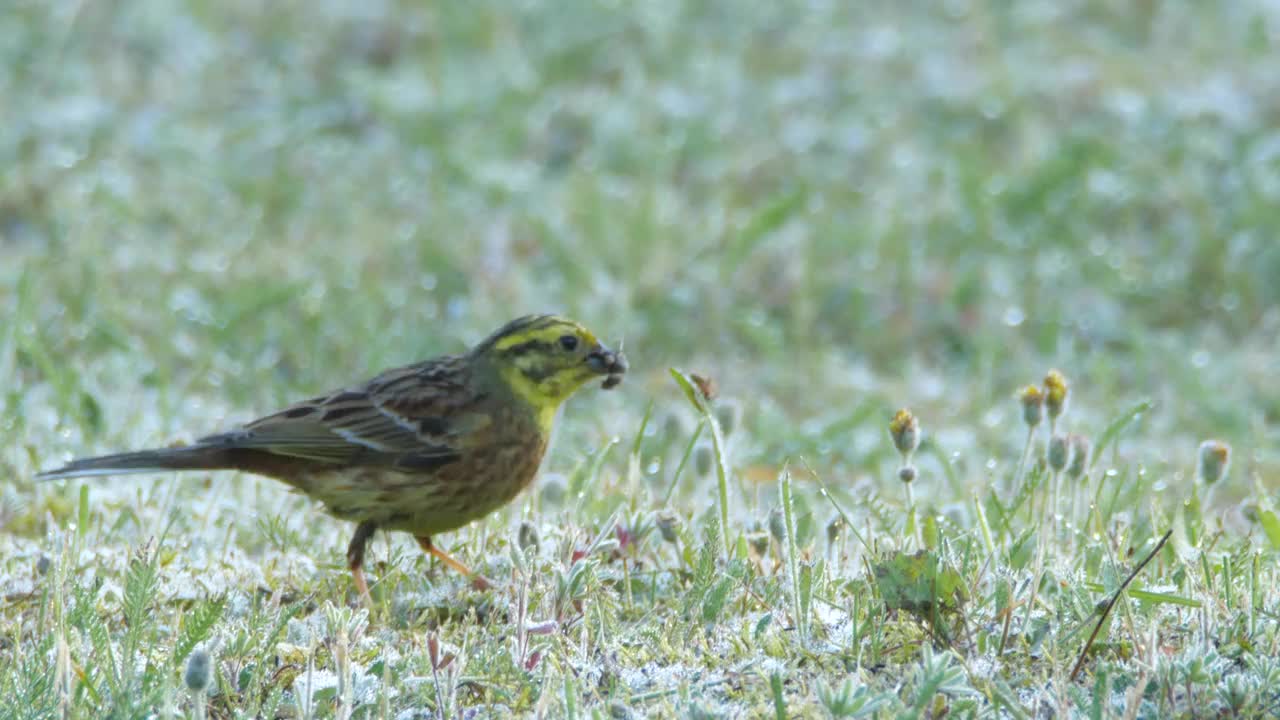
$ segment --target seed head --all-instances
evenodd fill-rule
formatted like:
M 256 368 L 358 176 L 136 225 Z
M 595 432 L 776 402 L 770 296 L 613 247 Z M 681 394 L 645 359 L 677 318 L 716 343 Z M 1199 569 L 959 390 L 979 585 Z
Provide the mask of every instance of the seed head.
M 1065 412 L 1069 393 L 1069 385 L 1064 375 L 1056 369 L 1049 371 L 1044 380 L 1045 402 L 1050 420 L 1055 420 Z
M 532 547 L 535 551 L 539 546 L 539 535 L 535 526 L 530 521 L 523 521 L 519 527 L 517 537 L 518 546 L 524 551 Z
M 672 439 L 679 437 L 684 434 L 684 422 L 679 414 L 673 412 L 667 414 L 663 419 L 660 431 L 663 438 Z
M 709 475 L 712 469 L 714 461 L 714 453 L 712 447 L 706 444 L 699 444 L 695 451 L 694 459 L 695 469 L 698 475 L 703 476 Z
M 211 683 L 212 677 L 211 657 L 205 649 L 196 649 L 189 656 L 186 665 L 184 675 L 184 683 L 193 692 L 200 693 L 205 691 Z
M 557 506 L 561 505 L 564 501 L 567 491 L 566 485 L 563 476 L 556 474 L 551 474 L 543 478 L 541 485 L 541 495 L 544 502 L 551 505 Z
M 673 544 L 677 542 L 680 523 L 679 516 L 672 512 L 664 510 L 657 515 L 655 522 L 660 534 L 664 541 Z
M 1069 451 L 1068 437 L 1061 435 L 1054 435 L 1050 441 L 1048 449 L 1048 462 L 1049 466 L 1055 472 L 1060 472 L 1067 466 Z
M 1033 385 L 1028 385 L 1020 391 L 1018 396 L 1023 408 L 1023 415 L 1024 423 L 1030 428 L 1034 428 L 1039 425 L 1043 417 L 1044 394 L 1039 386 Z
M 729 437 L 736 427 L 740 409 L 737 403 L 731 400 L 725 399 L 716 404 L 715 411 L 717 421 L 724 436 Z
M 1084 473 L 1087 466 L 1091 450 L 1090 441 L 1084 435 L 1072 434 L 1067 437 L 1070 448 L 1070 461 L 1066 474 L 1073 480 L 1079 479 Z
M 1202 443 L 1199 449 L 1199 457 L 1198 474 L 1201 481 L 1206 485 L 1211 485 L 1223 478 L 1227 472 L 1230 460 L 1230 446 L 1224 442 L 1216 440 L 1210 440 Z
M 782 509 L 776 507 L 771 510 L 768 520 L 768 524 L 770 533 L 774 539 L 781 543 L 786 540 L 786 527 L 785 520 Z
M 916 479 L 917 473 L 916 468 L 912 465 L 907 464 L 900 468 L 898 473 L 899 479 L 903 482 L 908 484 L 912 482 Z
M 920 429 L 918 419 L 906 408 L 898 410 L 889 424 L 889 432 L 896 448 L 905 460 L 918 448 L 920 440 Z

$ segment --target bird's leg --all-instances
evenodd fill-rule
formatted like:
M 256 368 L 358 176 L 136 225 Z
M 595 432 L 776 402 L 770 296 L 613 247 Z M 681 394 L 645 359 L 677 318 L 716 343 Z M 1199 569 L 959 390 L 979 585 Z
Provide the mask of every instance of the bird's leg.
M 347 555 L 348 563 L 356 586 L 364 601 L 368 607 L 373 608 L 371 596 L 363 572 L 363 563 L 365 551 L 369 541 L 377 530 L 377 525 L 370 521 L 365 521 L 358 524 L 348 548 Z
M 493 583 L 482 576 L 474 572 L 465 565 L 434 545 L 429 536 L 416 536 L 415 538 L 422 549 L 429 554 L 439 559 L 446 565 L 470 579 L 473 586 L 478 590 L 485 590 L 493 587 Z

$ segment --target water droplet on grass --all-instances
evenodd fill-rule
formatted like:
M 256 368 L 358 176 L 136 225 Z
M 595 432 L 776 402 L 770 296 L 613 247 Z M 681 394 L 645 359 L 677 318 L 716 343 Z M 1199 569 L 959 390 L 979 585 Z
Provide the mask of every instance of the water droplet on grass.
M 1007 308 L 1003 316 L 1003 322 L 1010 327 L 1016 327 L 1022 324 L 1025 319 L 1025 314 L 1021 307 L 1015 305 Z

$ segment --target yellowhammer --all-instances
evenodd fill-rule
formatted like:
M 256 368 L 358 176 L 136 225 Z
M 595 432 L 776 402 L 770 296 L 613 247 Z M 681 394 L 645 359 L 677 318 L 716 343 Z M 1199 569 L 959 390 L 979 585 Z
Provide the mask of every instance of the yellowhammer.
M 558 407 L 583 384 L 603 376 L 605 389 L 617 386 L 628 367 L 624 354 L 608 349 L 580 324 L 560 316 L 534 315 L 511 321 L 467 352 L 386 371 L 362 384 L 304 401 L 231 431 L 202 438 L 190 446 L 149 450 L 82 459 L 37 477 L 47 479 L 185 470 L 237 470 L 276 478 L 324 503 L 331 515 L 358 523 L 346 553 L 355 584 L 367 602 L 369 595 L 362 569 L 366 545 L 378 528 L 411 532 L 424 550 L 484 586 L 485 580 L 432 544 L 431 536 L 460 527 L 508 503 L 533 480 L 545 452 Z

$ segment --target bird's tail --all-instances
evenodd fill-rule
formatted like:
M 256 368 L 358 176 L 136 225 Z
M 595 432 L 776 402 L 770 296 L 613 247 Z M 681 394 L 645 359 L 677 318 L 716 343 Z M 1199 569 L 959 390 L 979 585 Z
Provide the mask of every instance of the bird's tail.
M 60 468 L 36 474 L 37 480 L 51 480 L 86 477 L 149 473 L 197 469 L 218 469 L 223 467 L 217 451 L 210 447 L 197 444 L 193 446 L 147 450 L 94 457 L 75 460 Z

